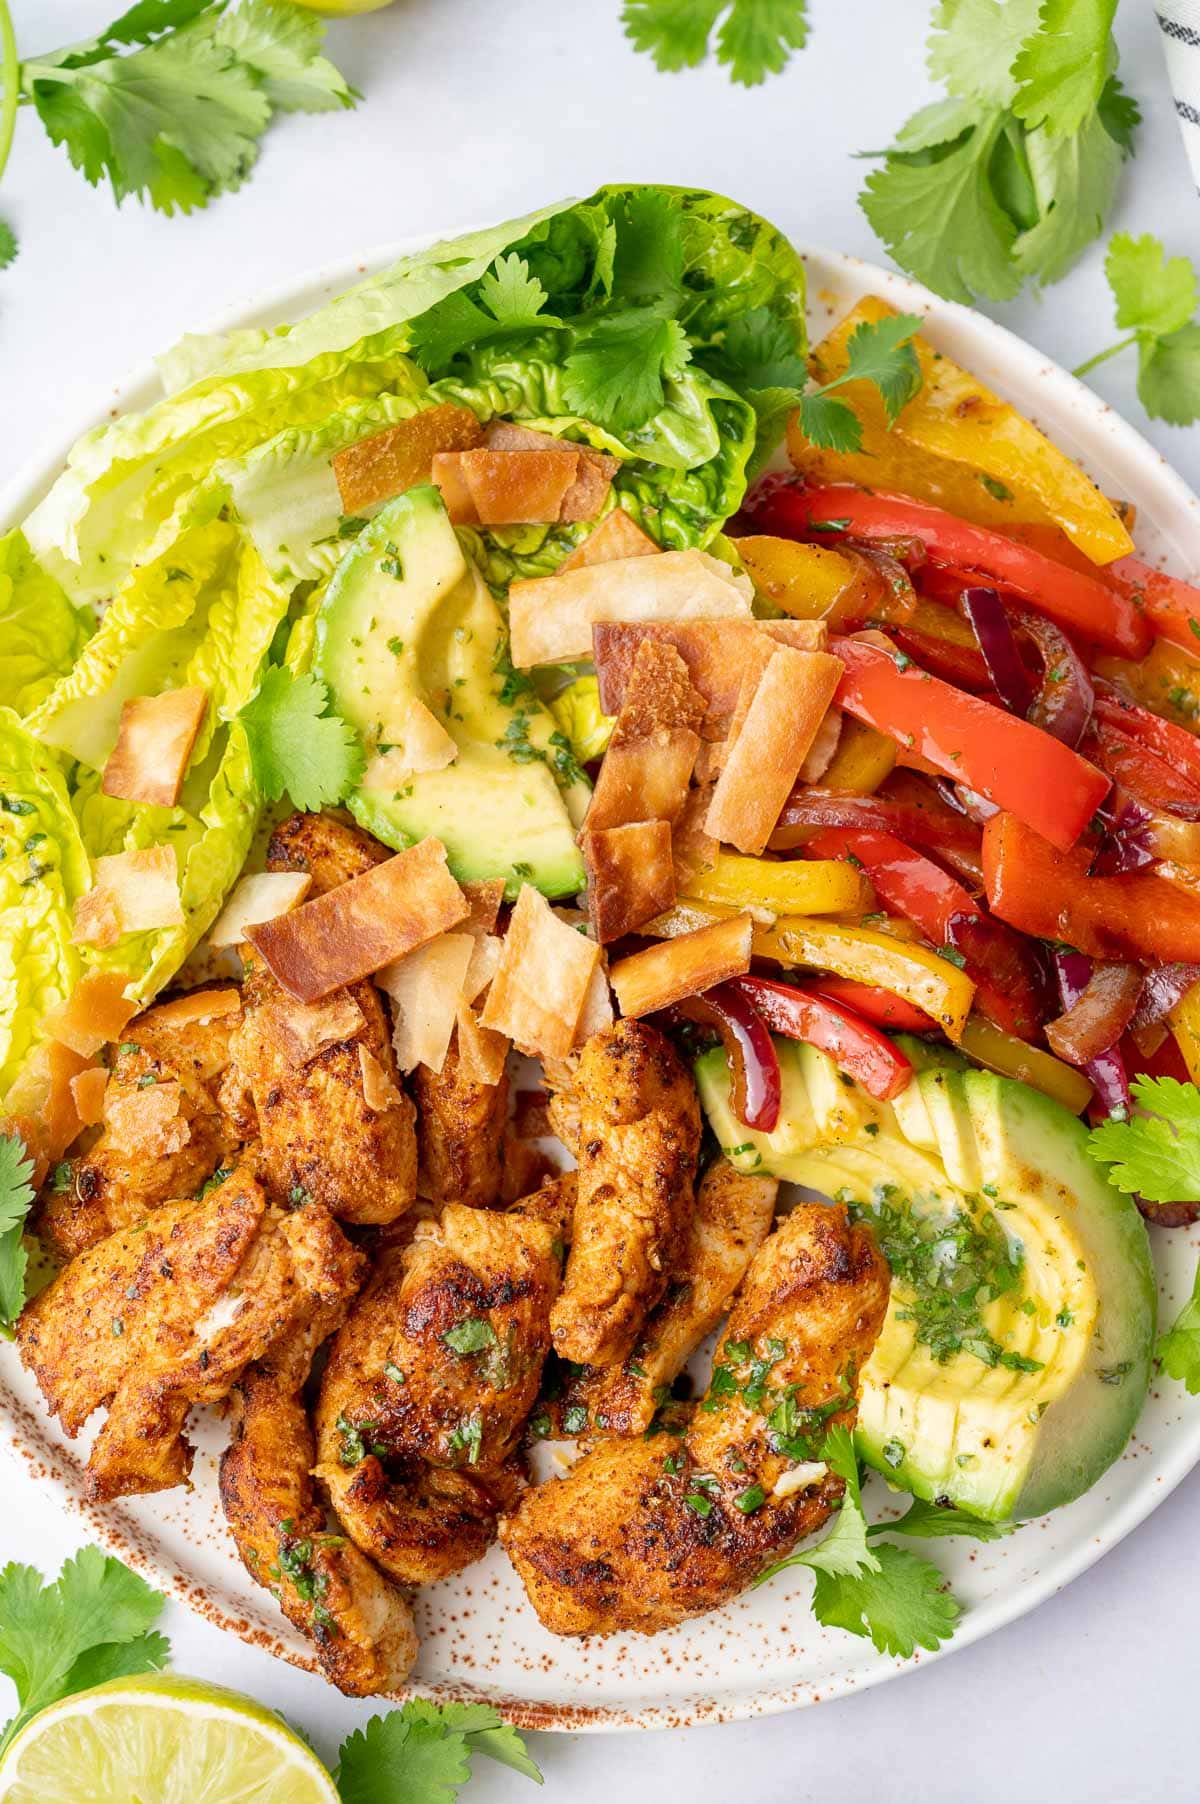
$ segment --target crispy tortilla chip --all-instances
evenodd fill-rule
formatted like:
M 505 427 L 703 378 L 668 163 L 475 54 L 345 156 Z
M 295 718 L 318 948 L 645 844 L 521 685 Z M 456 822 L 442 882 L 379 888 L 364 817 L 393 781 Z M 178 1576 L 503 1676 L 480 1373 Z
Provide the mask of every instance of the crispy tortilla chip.
M 46 1018 L 45 1026 L 50 1036 L 84 1057 L 91 1057 L 105 1044 L 117 1040 L 123 1028 L 137 1011 L 137 1004 L 128 1000 L 123 991 L 132 978 L 126 971 L 89 971 L 83 975 L 68 1000 Z
M 443 1068 L 469 966 L 477 943 L 470 933 L 459 931 L 442 934 L 377 974 L 376 981 L 388 993 L 393 1005 L 393 1042 L 399 1068 L 406 1073 L 423 1063 L 436 1073 Z
M 104 1099 L 109 1077 L 108 1071 L 103 1066 L 91 1066 L 70 1079 L 70 1089 L 81 1126 L 86 1127 L 96 1124 L 104 1117 Z
M 106 1098 L 104 1118 L 110 1146 L 140 1156 L 163 1156 L 180 1150 L 190 1138 L 190 1124 L 181 1111 L 182 1092 L 178 1081 L 161 1081 L 156 1084 Z
M 605 713 L 620 714 L 639 644 L 648 637 L 671 643 L 686 663 L 692 684 L 706 702 L 706 713 L 698 728 L 703 738 L 718 741 L 727 735 L 746 674 L 758 666 L 762 637 L 800 649 L 823 650 L 827 638 L 823 622 L 784 621 L 756 622 L 730 620 L 721 622 L 600 623 L 593 628 L 593 652 L 599 683 L 599 702 Z
M 476 525 L 480 523 L 471 491 L 461 464 L 462 452 L 443 452 L 433 455 L 431 471 L 432 480 L 440 490 L 448 517 L 453 525 Z
M 498 1085 L 504 1072 L 511 1044 L 506 1035 L 482 1026 L 473 1009 L 464 1002 L 459 1005 L 457 1017 L 457 1044 L 460 1072 L 466 1082 L 482 1085 Z
M 755 689 L 741 725 L 731 732 L 730 748 L 713 793 L 706 824 L 708 833 L 746 853 L 762 853 L 839 684 L 839 660 L 825 653 L 800 651 L 778 646 Z
M 459 453 L 461 472 L 469 490 L 479 522 L 485 526 L 557 522 L 564 497 L 576 479 L 580 461 L 576 447 L 562 445 L 550 450 L 500 450 L 482 449 Z
M 461 922 L 469 912 L 467 901 L 447 868 L 445 847 L 439 840 L 428 838 L 284 916 L 248 929 L 247 935 L 285 990 L 299 1001 L 310 1002 L 360 978 L 371 975 Z
M 358 1054 L 364 1100 L 368 1109 L 379 1114 L 399 1104 L 402 1100 L 401 1092 L 375 1056 L 361 1042 L 358 1047 Z
M 184 920 L 179 894 L 175 848 L 163 845 L 96 858 L 93 865 L 93 886 L 75 904 L 72 940 L 76 942 L 109 947 L 126 933 L 182 924 Z
M 335 453 L 331 460 L 344 514 L 352 515 L 398 495 L 416 484 L 430 482 L 434 455 L 471 449 L 483 443 L 483 428 L 470 410 L 450 402 L 427 409 Z
M 235 887 L 209 933 L 208 944 L 215 949 L 245 944 L 248 928 L 279 917 L 299 905 L 307 894 L 312 882 L 311 872 L 278 871 L 253 874 L 243 877 Z
M 463 1000 L 474 1003 L 494 977 L 502 956 L 503 940 L 494 934 L 476 937 L 463 985 Z
M 711 799 L 711 787 L 697 786 L 689 791 L 683 810 L 673 826 L 673 850 L 677 893 L 688 893 L 690 880 L 714 868 L 719 843 L 706 831 L 705 822 Z
M 203 1023 L 239 1012 L 241 1008 L 241 992 L 234 984 L 221 987 L 201 988 L 173 998 L 155 1006 L 144 1019 L 148 1019 L 153 1026 L 177 1028 L 195 1023 Z
M 583 833 L 582 843 L 588 870 L 588 904 L 599 941 L 604 945 L 632 932 L 673 905 L 676 893 L 671 828 L 666 820 L 649 820 Z
M 799 777 L 802 782 L 810 784 L 818 783 L 828 769 L 836 755 L 841 736 L 843 719 L 841 710 L 831 705 L 824 715 L 808 752 L 800 768 Z
M 592 627 L 599 622 L 748 619 L 753 595 L 752 585 L 719 560 L 695 549 L 583 566 L 544 578 L 512 582 L 510 589 L 511 656 L 519 668 L 586 658 L 592 654 Z
M 608 500 L 613 477 L 619 467 L 618 459 L 590 449 L 581 449 L 578 468 L 575 480 L 564 495 L 560 508 L 559 519 L 563 522 L 574 522 L 595 519 Z
M 122 705 L 117 741 L 104 767 L 101 788 L 106 796 L 172 808 L 177 803 L 186 770 L 209 703 L 206 689 L 195 684 L 151 697 L 134 697 Z
M 592 978 L 600 957 L 600 946 L 555 916 L 542 894 L 528 884 L 520 892 L 505 938 L 501 962 L 491 984 L 480 1020 L 482 1025 L 507 1035 L 520 1050 L 531 1056 L 565 1057 L 572 1046 Z
M 685 663 L 673 646 L 663 641 L 647 639 L 639 646 L 621 710 L 588 808 L 586 827 L 592 832 L 637 821 L 673 821 L 682 810 L 701 740 L 696 730 L 704 714 L 704 702 L 691 683 Z
M 425 703 L 418 698 L 412 698 L 399 719 L 383 721 L 383 737 L 392 741 L 387 751 L 373 755 L 368 762 L 363 777 L 363 786 L 370 789 L 392 790 L 402 787 L 414 773 L 437 771 L 445 768 L 458 757 L 459 745 Z
M 503 901 L 506 884 L 503 878 L 467 881 L 461 886 L 471 911 L 460 929 L 480 937 L 492 935 L 495 931 L 500 907 Z
M 644 1016 L 749 970 L 753 925 L 749 915 L 738 915 L 673 938 L 618 962 L 609 974 L 623 1016 Z
M 279 996 L 265 1005 L 269 1013 L 273 1036 L 287 1045 L 291 1059 L 298 1065 L 306 1064 L 329 1046 L 347 1042 L 362 1032 L 365 1022 L 362 1009 L 348 991 L 340 990 L 312 1003 L 301 1003 Z
M 618 506 L 613 509 L 558 567 L 556 574 L 561 575 L 580 568 L 649 555 L 659 555 L 660 547 L 639 528 L 628 513 Z

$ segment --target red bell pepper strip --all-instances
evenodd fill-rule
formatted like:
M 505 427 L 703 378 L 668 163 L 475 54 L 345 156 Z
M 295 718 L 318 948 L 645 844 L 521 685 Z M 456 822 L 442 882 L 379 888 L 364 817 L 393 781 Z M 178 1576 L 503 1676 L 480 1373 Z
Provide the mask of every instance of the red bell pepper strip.
M 1107 579 L 1108 571 L 1086 574 L 1006 535 L 965 522 L 939 508 L 901 495 L 865 490 L 846 484 L 806 487 L 781 483 L 768 488 L 746 508 L 755 532 L 806 538 L 845 532 L 859 539 L 919 537 L 930 561 L 966 573 L 1024 601 L 1085 640 L 1125 657 L 1140 658 L 1149 650 L 1153 633 L 1132 597 Z
M 1011 814 L 999 814 L 983 830 L 983 859 L 988 903 L 992 913 L 1025 933 L 1063 942 L 1094 958 L 1138 959 L 1149 962 L 1200 961 L 1200 898 L 1152 872 L 1137 871 L 1117 876 L 1087 876 L 1090 849 L 1085 846 L 1064 853 Z
M 890 1031 L 924 1034 L 940 1031 L 937 1023 L 929 1016 L 904 999 L 880 987 L 847 979 L 823 976 L 811 986 L 810 993 L 836 1003 L 873 1024 Z
M 862 866 L 881 900 L 893 911 L 912 921 L 936 949 L 949 948 L 976 984 L 976 1003 L 995 1024 L 1020 1038 L 1031 1039 L 1038 1034 L 1044 1014 L 1037 971 L 1030 956 L 1015 935 L 1003 924 L 988 920 L 972 896 L 946 872 L 890 834 L 834 828 L 821 831 L 805 848 L 816 857 L 832 859 L 852 856 Z M 974 923 L 975 944 L 968 937 L 959 947 L 957 930 L 966 922 Z
M 905 653 L 934 674 L 956 686 L 977 692 L 990 691 L 990 681 L 986 665 L 979 651 L 923 631 L 905 626 L 894 626 L 889 629 L 890 635 Z
M 740 991 L 772 1032 L 813 1045 L 825 1052 L 872 1097 L 887 1102 L 907 1086 L 912 1070 L 911 1063 L 881 1032 L 836 1002 L 773 979 L 749 975 L 731 979 L 726 987 Z
M 1111 787 L 1108 777 L 1050 735 L 978 697 L 965 694 L 870 642 L 838 637 L 828 647 L 847 667 L 834 700 L 851 714 L 912 750 L 943 774 L 962 783 L 1020 818 L 1064 851 L 1077 841 Z
M 1082 743 L 1082 752 L 1137 801 L 1151 809 L 1177 814 L 1188 820 L 1200 819 L 1200 787 L 1175 768 L 1154 750 L 1130 737 L 1125 732 L 1102 721 L 1097 721 Z
M 1147 565 L 1135 556 L 1129 556 L 1104 567 L 1104 579 L 1133 606 L 1142 611 L 1154 634 L 1175 644 L 1193 657 L 1200 658 L 1200 588 Z
M 1094 678 L 1093 685 L 1095 690 L 1094 719 L 1137 741 L 1171 765 L 1200 792 L 1200 737 L 1184 728 L 1125 699 L 1114 689 Z M 1200 642 L 1196 655 L 1200 658 Z
M 722 983 L 677 1005 L 675 1013 L 718 1032 L 730 1063 L 733 1112 L 742 1123 L 753 1130 L 771 1133 L 778 1124 L 782 1090 L 778 1059 L 768 1029 L 752 1000 L 738 991 L 732 983 Z

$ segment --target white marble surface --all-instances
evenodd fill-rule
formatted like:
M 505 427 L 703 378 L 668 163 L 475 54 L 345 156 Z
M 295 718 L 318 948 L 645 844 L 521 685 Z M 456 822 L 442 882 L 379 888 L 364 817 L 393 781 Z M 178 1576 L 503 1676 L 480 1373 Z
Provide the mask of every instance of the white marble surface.
M 398 0 L 388 12 L 333 29 L 336 57 L 367 98 L 354 115 L 285 121 L 271 133 L 259 168 L 242 191 L 189 220 L 168 221 L 92 192 L 24 113 L 0 204 L 23 238 L 20 260 L 0 277 L 0 482 L 44 442 L 106 404 L 115 378 L 184 331 L 290 276 L 400 236 L 515 214 L 557 192 L 584 193 L 604 179 L 656 179 L 709 185 L 740 197 L 804 239 L 875 257 L 881 254 L 854 200 L 865 169 L 850 153 L 878 145 L 927 93 L 922 51 L 930 0 L 812 0 L 814 40 L 785 76 L 748 94 L 715 70 L 665 78 L 627 48 L 618 28 L 619 0 Z M 928 1671 L 832 1706 L 764 1722 L 646 1736 L 533 1737 L 552 1804 L 677 1799 L 789 1804 L 847 1794 L 885 1804 L 1006 1804 L 1014 1798 L 1069 1804 L 1166 1804 L 1196 1797 L 1193 1614 L 1200 1610 L 1193 1511 L 1200 1503 L 1200 1478 L 1192 1478 L 1131 1539 L 1035 1615 Z M 1113 225 L 1160 234 L 1173 249 L 1200 253 L 1200 205 L 1183 158 L 1148 0 L 1124 0 L 1122 73 L 1148 115 Z M 369 1711 L 170 1605 L 167 1622 L 178 1666 L 247 1689 L 304 1724 L 325 1754 Z M 1116 336 L 1096 251 L 1063 284 L 997 311 L 1020 334 L 1070 366 Z M 31 1560 L 50 1572 L 83 1537 L 76 1522 L 48 1513 L 18 1467 L 3 1465 L 0 1557 Z M 79 38 L 109 13 L 97 0 L 14 0 L 17 33 L 28 54 Z M 1200 432 L 1155 428 L 1147 434 L 1194 485 L 1200 485 Z M 1132 359 L 1098 370 L 1095 386 L 1145 430 L 1133 391 Z M 491 1768 L 465 1794 L 482 1804 L 533 1797 L 525 1780 Z

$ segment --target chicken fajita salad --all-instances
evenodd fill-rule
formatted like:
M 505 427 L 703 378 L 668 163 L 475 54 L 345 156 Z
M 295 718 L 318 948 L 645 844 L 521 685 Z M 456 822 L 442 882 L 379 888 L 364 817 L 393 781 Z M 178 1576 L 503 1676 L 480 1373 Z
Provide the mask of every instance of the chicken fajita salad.
M 395 1691 L 418 1658 L 411 1598 L 501 1546 L 552 1634 L 664 1633 L 765 1581 L 808 1587 L 817 1619 L 903 1656 L 949 1638 L 960 1608 L 918 1543 L 951 1534 L 993 1539 L 1085 1493 L 1125 1450 L 1156 1368 L 1200 1390 L 1200 1301 L 1160 1326 L 1150 1237 L 1200 1218 L 1200 590 L 1138 558 L 1135 515 L 905 315 L 869 294 L 810 347 L 803 263 L 778 230 L 709 192 L 629 185 L 409 255 L 292 325 L 187 339 L 160 361 L 163 398 L 86 434 L 42 502 L 0 544 L 0 1315 L 65 1434 L 88 1430 L 87 1492 L 99 1503 L 190 1483 L 192 1409 L 217 1405 L 225 1431 L 219 1501 L 237 1552 L 347 1694 Z M 877 1472 L 905 1511 L 868 1523 L 861 1469 Z

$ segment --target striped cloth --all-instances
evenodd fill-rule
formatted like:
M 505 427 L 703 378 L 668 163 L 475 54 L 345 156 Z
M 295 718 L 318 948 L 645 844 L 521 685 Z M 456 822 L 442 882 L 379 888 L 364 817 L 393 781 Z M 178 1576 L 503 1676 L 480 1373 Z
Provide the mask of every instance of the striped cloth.
M 1162 34 L 1170 84 L 1178 117 L 1193 171 L 1200 186 L 1200 0 L 1156 0 L 1156 9 Z

